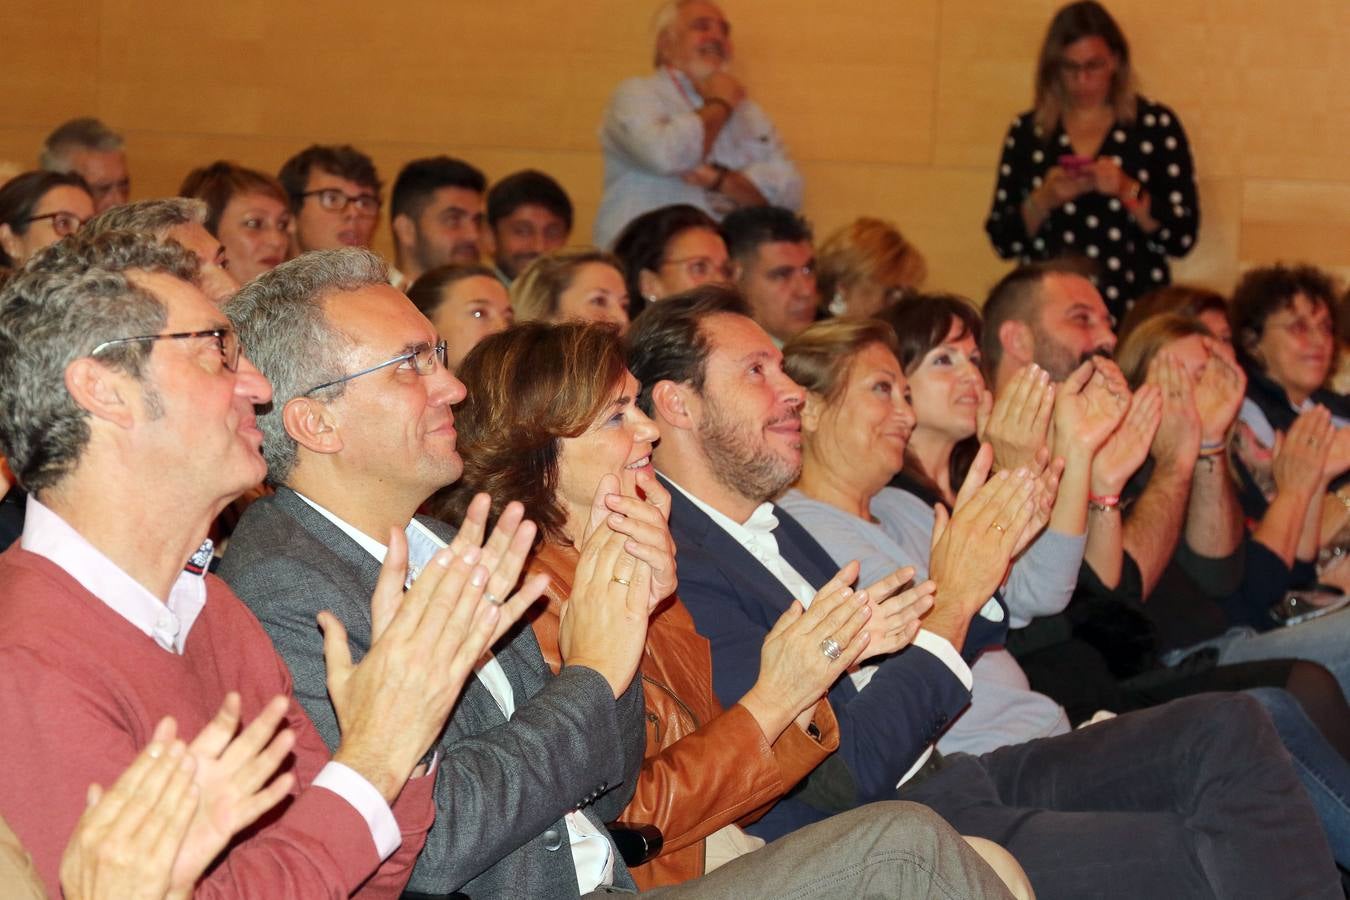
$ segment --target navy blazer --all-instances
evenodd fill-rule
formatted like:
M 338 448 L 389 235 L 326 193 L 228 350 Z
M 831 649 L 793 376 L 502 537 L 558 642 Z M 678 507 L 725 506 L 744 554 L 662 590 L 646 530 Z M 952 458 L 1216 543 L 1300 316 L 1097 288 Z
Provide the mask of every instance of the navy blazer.
M 679 592 L 699 631 L 711 644 L 715 693 L 726 708 L 739 701 L 757 680 L 762 644 L 770 629 L 794 599 L 766 567 L 667 481 L 672 499 L 670 530 L 678 548 Z M 859 692 L 848 677 L 841 677 L 828 693 L 840 727 L 839 757 L 852 777 L 852 805 L 895 797 L 896 786 L 922 753 L 970 700 L 970 691 L 947 665 L 926 650 L 912 646 L 882 661 L 867 687 Z M 774 533 L 782 556 L 817 589 L 839 570 L 825 551 L 785 510 L 773 509 L 779 524 Z M 785 799 L 749 830 L 769 840 L 838 811 L 824 808 L 805 791 Z

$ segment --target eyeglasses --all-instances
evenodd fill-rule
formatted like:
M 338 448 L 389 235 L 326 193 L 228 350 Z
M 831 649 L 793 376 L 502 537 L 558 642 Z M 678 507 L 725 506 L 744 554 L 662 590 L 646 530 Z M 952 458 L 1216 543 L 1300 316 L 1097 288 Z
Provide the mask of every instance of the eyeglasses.
M 299 396 L 306 397 L 324 389 L 332 387 L 390 366 L 407 362 L 411 362 L 416 373 L 421 376 L 429 375 L 436 370 L 438 363 L 441 368 L 446 368 L 447 342 L 443 339 L 433 344 L 423 342 L 412 347 L 404 353 L 378 364 L 309 389 Z
M 343 212 L 349 204 L 354 204 L 358 213 L 365 216 L 374 216 L 378 214 L 380 207 L 380 199 L 375 195 L 364 193 L 353 196 L 334 188 L 329 188 L 304 192 L 298 195 L 302 199 L 314 196 L 318 197 L 320 206 L 326 210 L 334 212 Z
M 1315 335 L 1320 338 L 1328 338 L 1334 334 L 1334 324 L 1329 318 L 1321 320 L 1315 323 L 1305 318 L 1295 318 L 1283 322 L 1269 321 L 1265 324 L 1282 329 L 1298 339 L 1306 339 Z
M 709 256 L 693 256 L 682 258 L 667 260 L 660 264 L 662 268 L 669 266 L 681 266 L 688 277 L 701 283 L 715 280 L 729 282 L 733 279 L 733 267 L 730 261 L 724 261 L 720 266 Z
M 233 329 L 229 327 L 222 327 L 208 330 L 147 335 L 121 338 L 105 341 L 94 347 L 90 352 L 90 356 L 96 356 L 114 346 L 131 343 L 146 343 L 164 340 L 179 340 L 209 337 L 215 339 L 221 356 L 222 364 L 227 371 L 236 372 L 242 353 L 242 344 Z
M 1095 75 L 1105 70 L 1110 64 L 1110 59 L 1098 57 L 1080 63 L 1069 60 L 1061 60 L 1058 64 L 1063 75 L 1073 77 L 1080 74 L 1087 75 Z
M 73 213 L 65 211 L 60 211 L 31 217 L 23 221 L 27 224 L 43 220 L 51 219 L 53 232 L 62 238 L 76 232 L 86 221 Z

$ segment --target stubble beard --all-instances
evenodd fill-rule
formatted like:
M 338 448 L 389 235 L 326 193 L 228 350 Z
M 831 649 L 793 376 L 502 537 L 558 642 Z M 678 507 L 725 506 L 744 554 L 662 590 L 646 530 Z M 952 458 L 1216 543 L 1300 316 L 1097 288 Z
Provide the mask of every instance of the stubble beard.
M 752 429 L 734 421 L 709 397 L 705 397 L 705 415 L 698 427 L 697 436 L 715 479 L 724 487 L 750 500 L 764 502 L 777 496 L 798 479 L 801 463 L 790 463 L 776 455 L 762 441 L 757 441 Z M 770 424 L 800 418 L 794 413 Z

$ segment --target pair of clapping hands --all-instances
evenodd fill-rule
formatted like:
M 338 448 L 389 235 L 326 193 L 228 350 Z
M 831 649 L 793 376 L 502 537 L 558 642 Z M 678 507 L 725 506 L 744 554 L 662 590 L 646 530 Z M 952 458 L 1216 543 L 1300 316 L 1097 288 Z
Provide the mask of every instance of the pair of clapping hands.
M 1092 494 L 1099 496 L 1118 496 L 1125 484 L 1147 457 L 1164 410 L 1160 387 L 1147 385 L 1133 394 L 1118 366 L 1106 357 L 1094 356 L 1085 361 L 1060 384 L 1051 383 L 1048 372 L 1033 363 L 1019 369 L 996 400 L 986 390 L 978 414 L 978 434 L 993 447 L 995 467 L 1000 470 L 1025 466 L 1036 472 L 1041 483 L 1038 495 L 1042 501 L 1055 502 L 1047 476 L 1064 467 L 1088 467 Z
M 1241 408 L 1246 386 L 1246 376 L 1234 360 L 1231 347 L 1217 340 L 1207 337 L 1204 342 L 1210 354 L 1205 366 L 1196 376 L 1189 372 L 1181 360 L 1164 348 L 1150 361 L 1145 384 L 1155 386 L 1161 391 L 1162 419 L 1150 451 L 1158 465 L 1191 464 L 1203 453 L 1215 452 L 1226 444 L 1229 432 Z

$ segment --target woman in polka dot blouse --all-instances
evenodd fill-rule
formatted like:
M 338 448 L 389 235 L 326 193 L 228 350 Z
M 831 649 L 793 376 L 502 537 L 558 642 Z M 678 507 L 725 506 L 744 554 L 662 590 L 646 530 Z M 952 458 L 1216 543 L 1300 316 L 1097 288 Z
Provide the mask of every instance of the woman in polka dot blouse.
M 1173 110 L 1134 93 L 1127 41 L 1111 16 L 1096 0 L 1085 0 L 1063 7 L 1052 20 L 1038 60 L 1034 109 L 1015 119 L 1004 142 L 992 209 L 984 224 L 998 255 L 1027 262 L 1065 256 L 1087 258 L 1095 273 L 1094 279 L 1114 316 L 1121 318 L 1134 298 L 1171 281 L 1167 256 L 1184 256 L 1194 245 L 1200 219 L 1191 153 L 1182 127 Z

